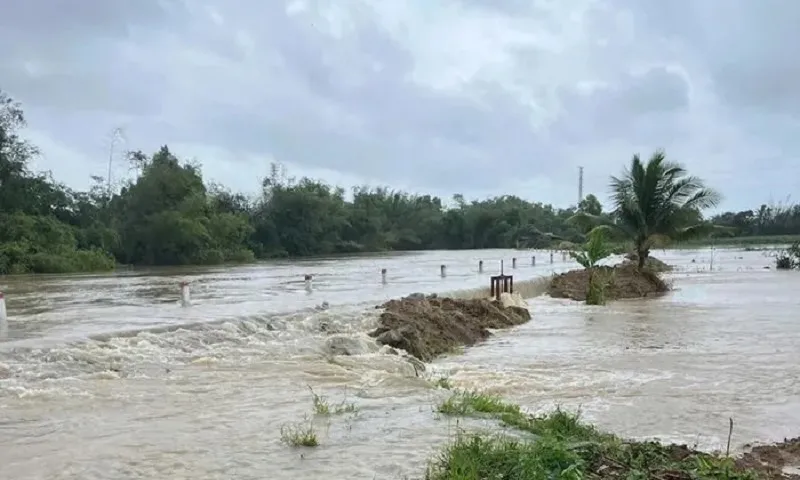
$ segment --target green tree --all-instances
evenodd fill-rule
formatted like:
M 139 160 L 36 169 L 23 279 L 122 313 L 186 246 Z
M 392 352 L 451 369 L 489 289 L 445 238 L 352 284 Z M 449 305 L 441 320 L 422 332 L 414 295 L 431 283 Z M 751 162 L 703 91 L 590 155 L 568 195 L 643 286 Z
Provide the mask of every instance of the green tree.
M 584 212 L 588 214 L 598 216 L 602 214 L 602 206 L 596 196 L 592 194 L 588 194 L 579 204 L 578 211 Z
M 614 206 L 612 222 L 584 212 L 577 213 L 572 220 L 576 222 L 588 222 L 617 236 L 633 242 L 640 269 L 644 266 L 652 247 L 658 243 L 670 240 L 682 240 L 710 233 L 713 226 L 705 222 L 697 221 L 698 212 L 717 205 L 721 198 L 717 192 L 705 186 L 702 180 L 688 174 L 681 165 L 667 160 L 663 151 L 657 150 L 645 164 L 638 155 L 634 155 L 629 166 L 621 177 L 611 177 L 611 190 Z M 696 222 L 686 224 L 692 220 Z

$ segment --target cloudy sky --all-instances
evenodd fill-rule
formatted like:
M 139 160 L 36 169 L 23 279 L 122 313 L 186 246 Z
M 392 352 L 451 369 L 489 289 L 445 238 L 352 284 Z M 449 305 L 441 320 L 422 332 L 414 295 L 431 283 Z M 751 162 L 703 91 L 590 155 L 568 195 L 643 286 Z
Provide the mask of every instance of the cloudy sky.
M 658 146 L 725 194 L 724 208 L 739 209 L 800 196 L 800 62 L 795 50 L 800 43 L 800 2 L 791 0 L 289 0 L 30 0 L 4 2 L 0 25 L 0 87 L 24 104 L 30 125 L 28 135 L 44 152 L 36 164 L 74 187 L 86 187 L 89 175 L 105 173 L 112 130 L 122 128 L 125 138 L 115 148 L 151 151 L 166 142 L 180 156 L 201 161 L 207 178 L 253 192 L 273 159 L 286 164 L 290 174 L 318 176 L 342 185 L 379 184 L 446 196 L 459 192 L 471 197 L 508 193 L 565 206 L 576 201 L 578 166 L 585 166 L 585 192 L 605 197 L 609 175 L 620 171 L 635 151 L 647 156 Z M 117 179 L 127 174 L 121 160 L 113 168 Z

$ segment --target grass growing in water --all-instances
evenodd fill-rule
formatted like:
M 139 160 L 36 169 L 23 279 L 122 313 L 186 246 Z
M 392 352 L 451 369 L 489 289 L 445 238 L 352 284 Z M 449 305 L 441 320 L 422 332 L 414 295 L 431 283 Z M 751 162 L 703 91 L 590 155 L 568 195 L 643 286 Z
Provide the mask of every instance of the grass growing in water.
M 335 415 L 347 413 L 357 413 L 359 409 L 355 403 L 350 403 L 345 400 L 338 404 L 331 405 L 325 396 L 318 395 L 309 385 L 308 387 L 312 396 L 312 398 L 314 413 L 321 416 Z
M 589 478 L 626 479 L 632 480 L 659 479 L 682 480 L 707 479 L 746 480 L 759 478 L 753 473 L 736 468 L 733 460 L 693 451 L 684 446 L 666 445 L 651 441 L 643 442 L 625 441 L 613 435 L 601 432 L 592 426 L 581 421 L 579 415 L 559 409 L 544 415 L 528 415 L 518 406 L 504 401 L 498 397 L 474 392 L 458 392 L 440 405 L 439 413 L 450 415 L 478 415 L 489 416 L 508 426 L 533 435 L 530 440 L 512 439 L 497 435 L 471 435 L 462 433 L 431 463 L 426 474 L 426 480 L 472 480 L 487 479 L 524 480 L 553 479 L 580 480 Z
M 303 422 L 291 423 L 282 426 L 280 433 L 282 442 L 287 445 L 294 447 L 315 447 L 319 445 L 317 434 L 312 423 L 308 420 Z

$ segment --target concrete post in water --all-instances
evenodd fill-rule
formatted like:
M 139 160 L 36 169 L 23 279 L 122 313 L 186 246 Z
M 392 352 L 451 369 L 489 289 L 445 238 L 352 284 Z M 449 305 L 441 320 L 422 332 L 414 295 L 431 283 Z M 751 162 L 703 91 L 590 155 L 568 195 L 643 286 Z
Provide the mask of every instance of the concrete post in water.
M 562 254 L 562 261 L 567 261 L 568 255 L 566 251 L 563 251 Z
M 501 276 L 504 275 L 504 260 L 501 260 L 500 263 L 500 272 Z
M 531 266 L 536 266 L 536 258 L 537 257 L 533 256 L 531 258 Z
M 6 304 L 5 300 L 4 293 L 0 292 L 0 324 L 7 322 L 7 315 Z
M 4 338 L 7 336 L 8 332 L 7 313 L 5 300 L 4 295 L 1 291 L 0 294 L 0 338 Z
M 182 307 L 187 307 L 191 306 L 191 297 L 190 293 L 189 282 L 185 281 L 181 281 L 179 285 L 180 285 L 180 302 Z
M 480 260 L 478 263 L 478 273 L 483 273 L 483 260 Z
M 550 251 L 550 261 L 551 265 L 553 263 L 553 259 L 554 255 L 553 256 L 553 251 Z
M 515 258 L 512 258 L 512 269 L 516 269 L 517 267 L 517 258 L 513 257 Z
M 305 286 L 305 290 L 310 293 L 313 289 L 313 276 L 309 274 L 305 274 L 304 278 Z
M 440 274 L 442 278 L 445 278 L 446 276 L 446 265 L 442 264 L 441 266 L 440 264 Z
M 383 285 L 387 284 L 387 270 L 388 269 L 384 268 L 382 269 L 381 270 L 381 279 Z
M 714 259 L 715 247 L 713 246 L 711 247 L 710 264 L 710 271 L 712 271 L 713 273 L 714 267 Z

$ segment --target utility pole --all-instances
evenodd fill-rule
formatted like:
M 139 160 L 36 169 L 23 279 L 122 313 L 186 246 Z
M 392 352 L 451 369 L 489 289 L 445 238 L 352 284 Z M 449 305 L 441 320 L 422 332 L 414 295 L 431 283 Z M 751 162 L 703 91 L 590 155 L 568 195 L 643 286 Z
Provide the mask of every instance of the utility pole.
M 578 206 L 580 206 L 580 204 L 583 199 L 583 172 L 584 168 L 583 166 L 579 166 L 578 193 Z

